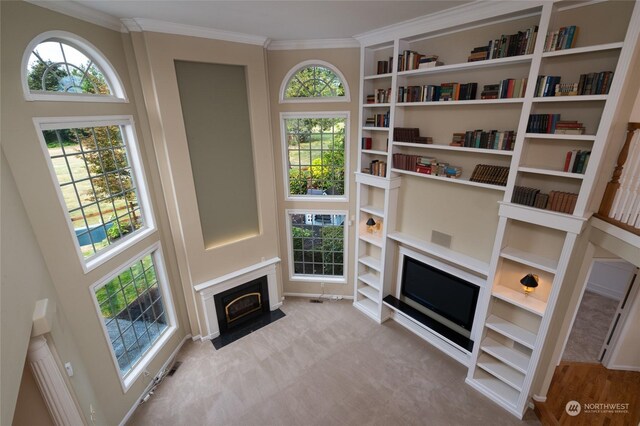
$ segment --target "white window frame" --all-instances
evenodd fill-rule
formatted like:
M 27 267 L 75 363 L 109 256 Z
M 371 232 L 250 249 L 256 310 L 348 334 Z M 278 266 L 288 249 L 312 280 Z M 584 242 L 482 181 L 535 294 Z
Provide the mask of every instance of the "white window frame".
M 287 244 L 289 260 L 288 265 L 290 281 L 311 282 L 317 283 L 317 282 L 337 284 L 347 284 L 348 270 L 348 254 L 349 214 L 348 210 L 332 210 L 310 208 L 306 209 L 285 209 L 286 219 Z M 294 266 L 291 215 L 296 214 L 310 214 L 317 215 L 344 215 L 345 219 L 343 225 L 343 236 L 344 240 L 343 247 L 343 277 L 336 277 L 317 275 L 299 275 L 294 273 Z
M 60 101 L 83 102 L 106 102 L 129 103 L 121 79 L 107 58 L 103 55 L 101 51 L 88 41 L 70 32 L 56 30 L 42 33 L 31 40 L 23 54 L 21 73 L 21 78 L 24 96 L 27 101 Z M 32 52 L 39 44 L 51 39 L 63 42 L 77 49 L 84 54 L 96 64 L 105 77 L 111 91 L 111 95 L 106 95 L 82 93 L 68 93 L 44 91 L 31 91 L 28 86 L 28 77 L 27 72 L 28 62 Z
M 133 384 L 145 370 L 158 353 L 175 333 L 178 327 L 178 323 L 168 282 L 163 253 L 160 242 L 156 242 L 149 247 L 135 255 L 93 284 L 89 288 L 99 322 L 102 328 L 107 345 L 124 393 L 128 391 Z M 148 255 L 152 255 L 157 279 L 162 298 L 162 302 L 168 323 L 167 328 L 160 337 L 129 372 L 123 376 L 121 372 L 101 310 L 96 295 L 97 291 L 121 273 L 133 263 Z
M 325 111 L 323 112 L 284 112 L 280 114 L 282 157 L 285 199 L 287 201 L 337 202 L 347 202 L 349 201 L 350 139 L 350 111 Z M 286 131 L 285 119 L 298 119 L 302 118 L 345 118 L 344 163 L 344 195 L 291 195 L 290 191 L 289 172 L 289 152 Z
M 69 230 L 69 235 L 73 240 L 78 258 L 85 274 L 96 268 L 123 251 L 139 242 L 156 231 L 156 226 L 143 163 L 135 130 L 135 123 L 132 116 L 128 115 L 113 116 L 37 117 L 33 119 L 45 160 L 62 209 L 66 217 Z M 113 125 L 122 126 L 123 135 L 126 139 L 125 145 L 128 159 L 134 176 L 137 192 L 138 201 L 143 219 L 143 227 L 137 230 L 130 236 L 123 238 L 85 259 L 82 253 L 60 186 L 44 139 L 43 130 L 51 130 L 67 128 L 78 128 L 108 126 Z
M 310 103 L 333 102 L 351 102 L 349 86 L 346 79 L 340 70 L 330 63 L 322 60 L 308 60 L 299 63 L 289 70 L 282 82 L 279 94 L 279 103 Z M 321 97 L 286 98 L 285 97 L 285 91 L 292 77 L 303 68 L 306 68 L 315 65 L 330 69 L 341 81 L 345 91 L 345 96 Z

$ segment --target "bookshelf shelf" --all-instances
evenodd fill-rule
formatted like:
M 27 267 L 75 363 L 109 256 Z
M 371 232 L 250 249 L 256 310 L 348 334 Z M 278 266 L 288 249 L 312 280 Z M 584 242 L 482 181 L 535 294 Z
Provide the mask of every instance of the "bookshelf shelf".
M 544 271 L 555 274 L 558 266 L 558 262 L 538 255 L 511 247 L 506 247 L 501 250 L 500 256 L 507 259 Z
M 358 279 L 366 284 L 376 290 L 380 290 L 380 281 L 378 277 L 372 273 L 367 273 L 359 276 Z
M 362 153 L 365 154 L 375 155 L 386 156 L 388 153 L 386 151 L 372 150 L 364 150 L 363 148 Z
M 471 383 L 474 387 L 478 387 L 481 392 L 487 392 L 496 396 L 500 401 L 504 401 L 512 412 L 514 411 L 513 407 L 515 407 L 520 396 L 520 392 L 516 391 L 513 387 L 509 386 L 499 379 L 483 370 L 477 372 L 473 379 L 475 383 Z
M 364 312 L 375 320 L 378 320 L 378 315 L 377 311 L 378 311 L 379 304 L 375 302 L 368 298 L 363 298 L 365 299 L 358 300 L 354 302 L 354 306 L 355 306 Z
M 506 187 L 475 182 L 470 181 L 465 179 L 457 178 L 450 178 L 438 176 L 431 175 L 399 169 L 392 168 L 391 171 L 396 173 L 420 177 L 422 178 L 439 180 L 440 181 L 472 186 L 488 189 L 500 191 L 505 191 Z
M 417 102 L 400 102 L 396 104 L 396 107 L 425 107 L 448 106 L 475 105 L 484 105 L 507 104 L 515 104 L 524 102 L 524 98 L 506 98 L 502 99 L 483 99 L 467 100 L 445 101 Z
M 533 100 L 534 103 L 543 103 L 576 102 L 599 101 L 606 101 L 608 96 L 609 95 L 581 95 L 577 96 L 556 96 L 538 97 L 534 97 Z
M 596 137 L 595 135 L 580 135 L 558 134 L 532 133 L 526 133 L 524 138 L 535 139 L 540 139 L 563 140 L 591 141 L 595 141 Z
M 624 46 L 624 42 L 617 42 L 613 43 L 609 43 L 590 46 L 560 50 L 548 52 L 543 52 L 541 57 L 545 58 L 563 56 L 569 55 L 589 53 L 609 50 L 613 50 L 620 49 Z
M 481 350 L 500 360 L 506 364 L 523 373 L 526 373 L 530 360 L 529 356 L 511 347 L 502 344 L 487 336 L 483 341 L 481 346 Z
M 391 104 L 389 103 L 369 103 L 367 104 L 363 104 L 363 107 L 366 108 L 375 108 L 386 107 L 390 107 Z
M 519 56 L 515 56 L 481 61 L 457 63 L 458 64 L 445 65 L 429 68 L 418 69 L 398 72 L 398 77 L 411 77 L 421 75 L 443 73 L 455 71 L 467 71 L 476 70 L 484 68 L 496 67 L 517 64 L 530 62 L 534 55 L 521 55 Z
M 530 332 L 504 319 L 492 314 L 489 317 L 486 322 L 486 327 L 493 330 L 502 335 L 531 349 L 534 348 L 536 338 L 536 334 Z
M 547 305 L 547 303 L 537 299 L 530 295 L 526 296 L 523 292 L 519 292 L 503 286 L 495 285 L 492 291 L 492 296 L 498 298 L 537 315 L 543 316 Z
M 507 202 L 500 202 L 499 215 L 512 219 L 518 220 L 550 228 L 573 233 L 578 234 L 582 231 L 588 218 L 576 216 L 549 210 L 536 208 L 528 206 Z
M 444 247 L 419 239 L 407 234 L 399 232 L 393 232 L 388 235 L 388 238 L 415 249 L 442 259 L 484 276 L 488 276 L 489 264 L 474 258 Z
M 525 375 L 502 362 L 494 358 L 487 354 L 481 354 L 478 360 L 478 366 L 492 375 L 496 377 L 519 392 L 521 391 Z
M 362 130 L 369 131 L 389 131 L 389 128 L 387 127 L 363 127 Z
M 409 147 L 413 148 L 442 150 L 456 152 L 469 152 L 481 154 L 499 155 L 506 156 L 513 156 L 513 151 L 490 149 L 473 148 L 465 147 L 459 147 L 446 145 L 434 144 L 422 144 L 406 142 L 393 142 L 393 146 Z
M 381 74 L 365 76 L 363 79 L 366 80 L 371 80 L 384 79 L 391 78 L 393 74 L 389 73 L 385 73 L 387 74 Z
M 359 259 L 359 262 L 364 265 L 379 272 L 381 269 L 381 264 L 380 260 L 371 256 L 364 256 Z
M 361 240 L 378 247 L 382 248 L 383 244 L 382 239 L 365 234 L 362 234 L 359 236 L 360 240 Z
M 377 303 L 378 293 L 376 289 L 371 286 L 366 286 L 358 289 L 358 292 L 366 297 L 371 300 Z
M 384 218 L 384 210 L 368 205 L 364 205 L 366 206 L 361 206 L 360 210 L 363 212 L 377 216 L 381 218 Z
M 521 172 L 544 175 L 576 179 L 580 179 L 580 180 L 584 179 L 584 174 L 574 173 L 554 170 L 537 168 L 520 166 L 517 171 Z

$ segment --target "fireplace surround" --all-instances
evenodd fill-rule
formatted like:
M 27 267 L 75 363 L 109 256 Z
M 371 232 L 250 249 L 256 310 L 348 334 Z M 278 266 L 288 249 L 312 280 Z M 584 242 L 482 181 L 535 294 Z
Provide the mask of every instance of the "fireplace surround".
M 282 304 L 278 294 L 278 286 L 276 270 L 276 265 L 280 262 L 280 258 L 275 257 L 194 286 L 194 290 L 199 294 L 202 309 L 204 313 L 205 323 L 201 325 L 201 340 L 217 338 L 220 333 L 226 331 L 231 327 L 244 323 L 255 315 L 260 315 L 264 313 L 278 309 Z M 243 286 L 254 287 L 251 291 L 242 291 Z M 216 304 L 216 299 L 227 299 L 225 303 Z M 256 309 L 258 297 L 260 301 L 260 308 Z M 259 297 L 250 293 L 260 293 Z M 227 314 L 232 320 L 227 322 Z M 261 282 L 259 286 L 255 284 Z

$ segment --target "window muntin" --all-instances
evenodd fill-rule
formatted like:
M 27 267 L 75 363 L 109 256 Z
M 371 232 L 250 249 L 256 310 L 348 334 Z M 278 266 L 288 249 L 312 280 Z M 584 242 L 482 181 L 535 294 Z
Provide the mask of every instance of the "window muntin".
M 104 74 L 93 60 L 76 48 L 59 40 L 49 39 L 38 44 L 31 52 L 27 66 L 27 81 L 29 90 L 33 92 L 56 92 L 80 94 L 107 95 L 113 95 Z
M 346 213 L 342 213 L 323 211 L 288 211 L 290 252 L 291 258 L 290 265 L 292 278 L 312 278 L 316 280 L 319 278 L 340 281 L 345 280 L 345 227 Z
M 139 257 L 133 262 L 118 270 L 114 275 L 93 286 L 92 293 L 101 318 L 106 336 L 108 338 L 114 360 L 117 366 L 124 385 L 131 383 L 135 374 L 152 354 L 168 336 L 168 331 L 175 328 L 175 321 L 170 301 L 165 295 L 166 289 L 165 277 L 161 260 L 161 252 L 156 245 L 147 253 Z
M 332 70 L 328 67 L 316 64 L 312 65 L 306 66 L 298 70 L 287 82 L 284 92 L 284 99 L 308 98 L 345 97 L 345 88 L 341 78 Z
M 48 155 L 53 176 L 59 185 L 61 200 L 66 210 L 85 270 L 89 262 L 96 267 L 111 247 L 127 242 L 133 242 L 135 236 L 153 228 L 153 224 L 146 212 L 148 205 L 145 191 L 138 188 L 144 183 L 141 163 L 134 142 L 133 132 L 129 120 L 117 120 L 110 121 L 39 124 L 45 151 Z
M 287 183 L 288 196 L 315 197 L 337 196 L 345 197 L 345 154 L 347 117 L 336 114 L 332 116 L 323 117 L 303 116 L 283 118 L 284 140 L 286 151 Z

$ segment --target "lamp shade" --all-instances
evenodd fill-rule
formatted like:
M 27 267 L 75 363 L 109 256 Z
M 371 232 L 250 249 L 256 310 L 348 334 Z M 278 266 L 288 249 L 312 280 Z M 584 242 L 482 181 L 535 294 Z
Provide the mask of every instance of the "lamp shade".
M 530 288 L 535 288 L 537 287 L 539 283 L 539 279 L 537 275 L 529 273 L 520 280 L 520 283 L 524 286 Z
M 376 224 L 376 223 L 372 217 L 371 217 L 367 220 L 366 225 L 372 227 L 370 226 L 375 226 Z

